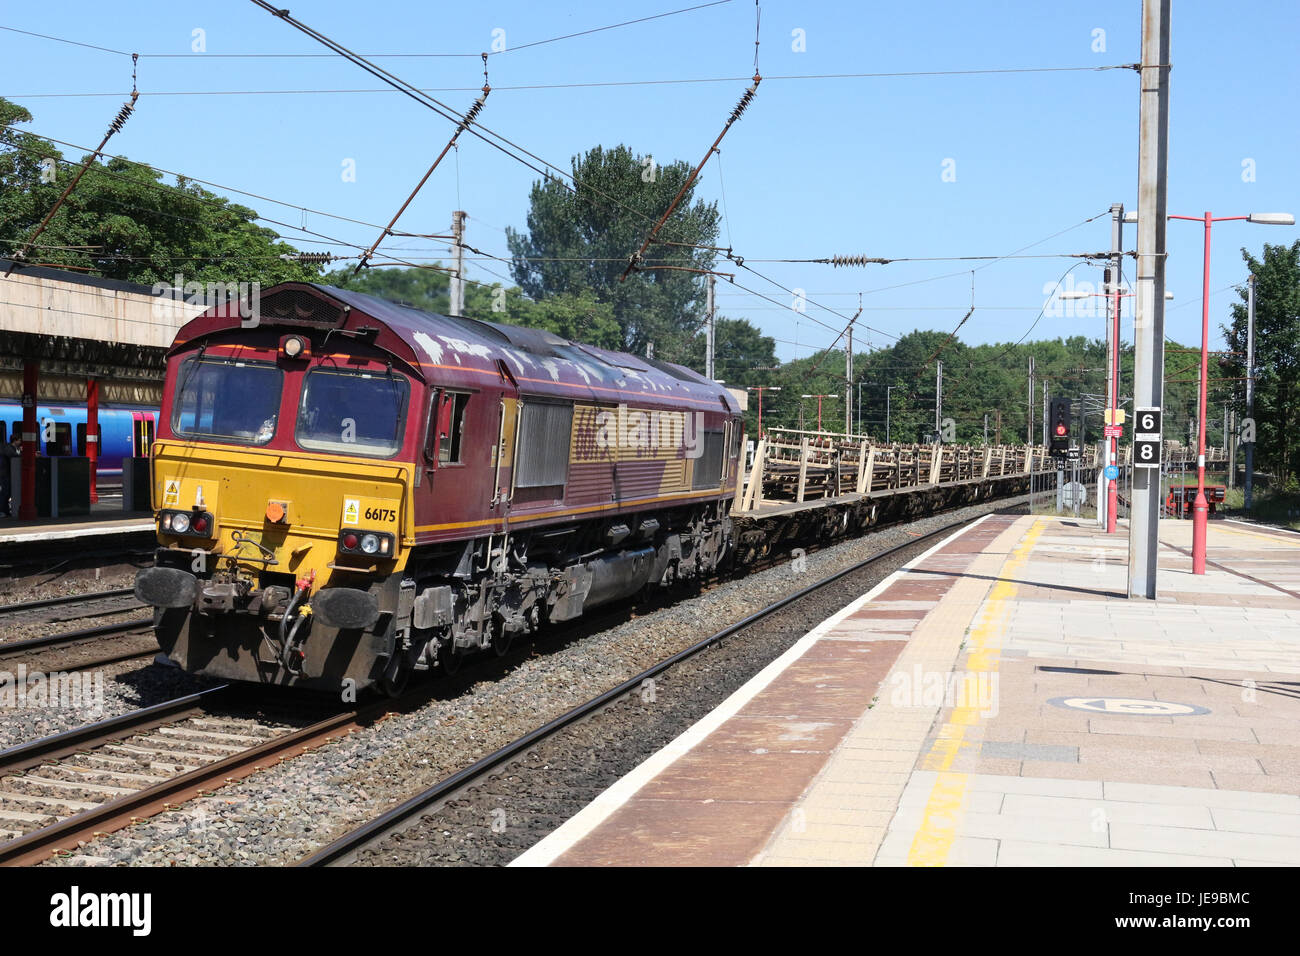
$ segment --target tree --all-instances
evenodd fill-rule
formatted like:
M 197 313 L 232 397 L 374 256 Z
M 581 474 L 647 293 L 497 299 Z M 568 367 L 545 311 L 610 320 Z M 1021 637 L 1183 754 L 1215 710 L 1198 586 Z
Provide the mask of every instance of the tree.
M 178 272 L 186 282 L 258 282 L 264 285 L 290 280 L 308 280 L 318 275 L 319 269 L 280 257 L 298 253 L 272 230 L 255 225 L 256 211 L 229 201 L 181 177 L 171 186 L 152 168 L 121 158 L 94 161 L 29 252 L 28 260 L 148 285 L 173 281 Z M 0 98 L 0 250 L 9 255 L 19 251 L 51 209 L 80 164 L 67 161 L 53 143 L 14 127 L 32 121 L 29 111 Z
M 703 322 L 704 292 L 700 274 L 679 269 L 711 270 L 716 254 L 700 247 L 716 244 L 719 218 L 716 203 L 692 202 L 693 187 L 687 193 L 657 238 L 686 245 L 652 244 L 646 255 L 645 268 L 619 281 L 628 262 L 690 175 L 691 167 L 682 161 L 657 166 L 651 157 L 639 157 L 622 145 L 607 151 L 598 146 L 572 161 L 572 173 L 577 185 L 572 191 L 556 178 L 535 182 L 531 190 L 526 233 L 507 229 L 513 276 L 526 295 L 539 302 L 553 295 L 592 292 L 597 302 L 608 304 L 621 331 L 623 348 L 638 354 L 654 342 L 657 357 L 672 358 L 686 353 L 691 337 Z M 670 270 L 650 268 L 665 265 L 678 267 Z
M 1264 244 L 1261 259 L 1242 249 L 1242 256 L 1250 272 L 1256 276 L 1256 333 L 1255 350 L 1256 380 L 1254 409 L 1259 456 L 1256 464 L 1265 463 L 1273 470 L 1283 488 L 1300 472 L 1300 442 L 1296 436 L 1300 421 L 1300 322 L 1300 239 L 1289 246 Z M 1223 369 L 1233 377 L 1245 377 L 1248 311 L 1245 304 L 1233 303 L 1231 324 L 1220 327 L 1233 354 Z M 1244 303 L 1248 295 L 1244 287 L 1239 293 Z

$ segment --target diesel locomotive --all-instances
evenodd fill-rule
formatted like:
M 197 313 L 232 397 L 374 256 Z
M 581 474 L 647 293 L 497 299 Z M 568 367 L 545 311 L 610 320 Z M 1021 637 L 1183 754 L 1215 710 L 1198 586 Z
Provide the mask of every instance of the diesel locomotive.
M 742 428 L 738 405 L 723 387 L 682 366 L 575 343 L 540 330 L 428 313 L 355 292 L 313 284 L 287 283 L 264 290 L 252 307 L 214 306 L 182 327 L 168 353 L 162 410 L 153 447 L 153 501 L 159 535 L 155 564 L 137 574 L 135 594 L 155 609 L 154 629 L 162 651 L 186 671 L 226 679 L 322 689 L 399 691 L 412 672 L 432 668 L 452 673 L 473 652 L 505 653 L 514 637 L 576 618 L 591 608 L 715 572 L 732 547 L 731 509 L 741 463 Z

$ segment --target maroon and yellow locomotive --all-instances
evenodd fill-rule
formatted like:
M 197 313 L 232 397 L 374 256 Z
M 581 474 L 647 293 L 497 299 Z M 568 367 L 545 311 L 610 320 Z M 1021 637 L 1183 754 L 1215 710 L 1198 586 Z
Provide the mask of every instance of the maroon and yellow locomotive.
M 163 652 L 187 671 L 235 680 L 355 690 L 375 685 L 394 693 L 415 669 L 458 667 L 465 654 L 490 648 L 503 653 L 514 636 L 577 617 L 592 607 L 714 571 L 728 554 L 742 435 L 738 407 L 725 388 L 684 367 L 574 343 L 542 331 L 418 311 L 363 294 L 291 282 L 268 289 L 243 314 L 235 303 L 209 310 L 183 326 L 169 352 L 161 418 L 154 448 L 153 492 L 159 539 L 156 564 L 137 575 L 137 596 L 155 607 L 155 630 Z

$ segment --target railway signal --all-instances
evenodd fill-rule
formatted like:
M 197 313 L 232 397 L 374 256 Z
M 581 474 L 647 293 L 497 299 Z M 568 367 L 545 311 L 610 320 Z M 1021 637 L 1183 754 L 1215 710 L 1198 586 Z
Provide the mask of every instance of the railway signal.
M 1052 398 L 1050 402 L 1049 415 L 1049 444 L 1050 452 L 1053 457 L 1063 457 L 1068 451 L 1071 445 L 1070 427 L 1071 417 L 1071 400 L 1064 398 Z

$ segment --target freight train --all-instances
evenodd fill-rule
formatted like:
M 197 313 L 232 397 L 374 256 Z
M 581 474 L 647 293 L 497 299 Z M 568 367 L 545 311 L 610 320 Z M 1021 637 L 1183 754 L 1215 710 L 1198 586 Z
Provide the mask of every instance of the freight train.
M 155 434 L 158 408 L 123 406 L 101 406 L 98 411 L 99 439 L 100 446 L 97 473 L 100 479 L 120 479 L 123 459 L 129 457 L 147 457 Z M 39 405 L 36 409 L 38 454 L 51 457 L 68 456 L 87 457 L 87 408 L 85 404 Z M 16 403 L 0 403 L 0 430 L 7 441 L 22 433 L 23 407 Z
M 137 574 L 136 595 L 155 609 L 154 629 L 163 652 L 187 671 L 227 679 L 348 692 L 371 688 L 396 694 L 416 670 L 455 671 L 467 654 L 490 651 L 503 655 L 514 637 L 575 618 L 594 607 L 718 571 L 732 548 L 731 506 L 737 484 L 742 438 L 740 409 L 725 388 L 684 367 L 571 342 L 544 331 L 422 312 L 359 293 L 314 284 L 286 283 L 263 291 L 251 321 L 227 306 L 213 307 L 181 328 L 168 353 L 162 410 L 153 447 L 153 493 L 159 544 L 154 565 Z

